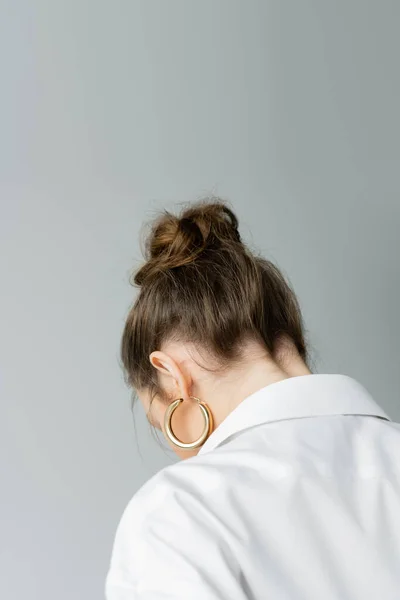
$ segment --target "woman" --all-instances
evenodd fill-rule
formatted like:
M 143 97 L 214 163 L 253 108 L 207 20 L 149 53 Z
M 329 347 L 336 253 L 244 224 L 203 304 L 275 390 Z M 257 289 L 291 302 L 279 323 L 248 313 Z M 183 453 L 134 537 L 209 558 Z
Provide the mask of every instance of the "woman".
M 161 431 L 180 458 L 189 459 L 166 468 L 150 480 L 131 500 L 118 527 L 107 585 L 107 600 L 311 600 L 374 599 L 397 600 L 400 596 L 400 430 L 357 382 L 341 375 L 312 375 L 309 370 L 301 314 L 295 295 L 279 271 L 270 262 L 251 253 L 240 238 L 236 216 L 224 203 L 217 201 L 194 205 L 177 217 L 167 213 L 155 222 L 148 240 L 148 260 L 134 278 L 141 290 L 128 316 L 122 340 L 122 358 L 129 384 L 136 390 L 151 423 Z

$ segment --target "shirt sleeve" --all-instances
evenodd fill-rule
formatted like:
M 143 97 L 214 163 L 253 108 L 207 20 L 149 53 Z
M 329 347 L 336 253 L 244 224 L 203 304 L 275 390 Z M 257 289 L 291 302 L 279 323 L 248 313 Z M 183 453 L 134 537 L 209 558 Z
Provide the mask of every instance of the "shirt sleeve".
M 164 505 L 150 511 L 144 503 L 132 502 L 125 512 L 118 528 L 115 540 L 110 569 L 106 581 L 106 600 L 227 600 L 245 600 L 246 596 L 239 588 L 240 575 L 238 567 L 224 539 L 219 526 L 196 498 L 173 492 L 170 497 L 165 499 Z

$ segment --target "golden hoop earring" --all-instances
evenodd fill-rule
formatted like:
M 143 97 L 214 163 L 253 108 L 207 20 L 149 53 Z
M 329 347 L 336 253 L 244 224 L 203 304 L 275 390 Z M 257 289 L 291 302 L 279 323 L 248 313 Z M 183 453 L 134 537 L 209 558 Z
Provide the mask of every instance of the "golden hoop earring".
M 211 412 L 208 406 L 197 398 L 190 395 L 191 399 L 196 401 L 202 413 L 204 420 L 204 428 L 202 433 L 198 439 L 189 443 L 184 443 L 176 437 L 172 429 L 172 417 L 175 411 L 184 400 L 180 398 L 172 402 L 168 407 L 165 414 L 164 423 L 166 437 L 176 446 L 182 449 L 189 450 L 202 446 L 211 433 L 213 426 L 213 420 Z

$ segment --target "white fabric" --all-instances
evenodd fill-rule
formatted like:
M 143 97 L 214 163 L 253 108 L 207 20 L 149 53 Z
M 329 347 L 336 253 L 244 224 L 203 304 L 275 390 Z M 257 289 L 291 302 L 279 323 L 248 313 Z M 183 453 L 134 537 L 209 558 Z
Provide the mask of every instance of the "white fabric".
M 400 426 L 391 422 L 362 386 L 350 378 L 339 375 L 310 375 L 286 380 L 260 390 L 242 402 L 212 434 L 197 456 L 166 468 L 150 480 L 134 497 L 126 509 L 117 531 L 106 587 L 106 600 L 400 600 Z

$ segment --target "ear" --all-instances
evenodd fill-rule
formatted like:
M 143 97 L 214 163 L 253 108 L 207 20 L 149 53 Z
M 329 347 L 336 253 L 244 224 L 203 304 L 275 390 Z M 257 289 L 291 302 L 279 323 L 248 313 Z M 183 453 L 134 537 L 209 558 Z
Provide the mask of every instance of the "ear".
M 174 377 L 176 370 L 176 365 L 174 360 L 169 356 L 165 353 L 160 351 L 155 351 L 150 354 L 149 359 L 153 367 L 159 371 L 164 375 L 170 376 Z
M 190 395 L 190 387 L 191 383 L 175 360 L 169 355 L 161 351 L 155 351 L 150 354 L 149 359 L 153 367 L 157 369 L 162 375 L 172 378 L 177 389 L 178 395 L 186 400 Z

